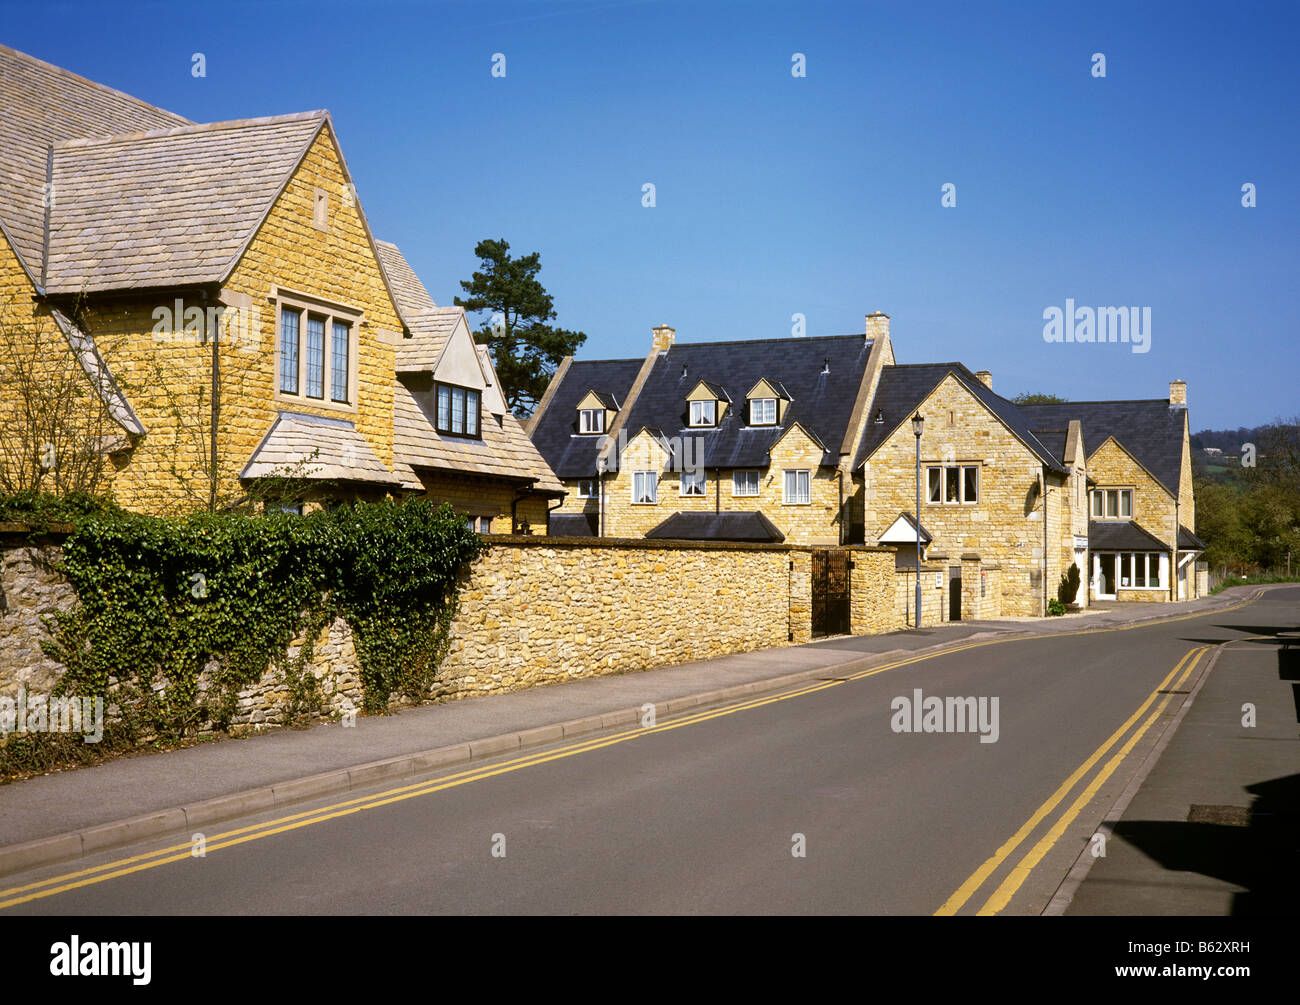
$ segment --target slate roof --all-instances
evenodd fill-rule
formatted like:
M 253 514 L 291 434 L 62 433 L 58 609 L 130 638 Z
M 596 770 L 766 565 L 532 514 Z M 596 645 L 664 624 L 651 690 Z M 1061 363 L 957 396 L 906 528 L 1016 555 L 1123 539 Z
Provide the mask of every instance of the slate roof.
M 603 438 L 598 435 L 580 435 L 577 431 L 577 404 L 592 390 L 611 395 L 623 403 L 644 361 L 637 359 L 599 361 L 573 361 L 532 433 L 532 441 L 557 475 L 563 479 L 595 477 L 597 456 Z
M 53 148 L 54 201 L 51 220 L 47 292 L 58 294 L 215 283 L 225 280 L 258 225 L 328 117 L 323 111 L 275 117 L 186 126 L 167 130 L 61 142 Z
M 39 280 L 44 239 L 44 189 L 49 145 L 76 138 L 97 137 L 190 125 L 187 119 L 0 44 L 0 178 L 0 228 L 4 229 L 29 272 Z
M 1036 435 L 1023 408 L 993 392 L 960 362 L 883 366 L 879 383 L 867 417 L 865 434 L 853 467 L 860 466 L 901 425 L 909 422 L 924 399 L 950 373 L 1008 427 L 1039 460 L 1058 472 L 1065 467 L 1060 454 Z M 1047 429 L 1056 427 L 1052 421 L 1039 421 L 1031 424 Z M 1063 451 L 1065 434 L 1061 432 L 1057 449 Z M 883 412 L 883 422 L 875 421 Z M 1054 435 L 1048 439 L 1059 439 Z
M 265 477 L 285 477 L 370 483 L 386 486 L 396 486 L 398 482 L 373 452 L 351 421 L 281 410 L 241 473 L 241 480 Z
M 645 538 L 687 540 L 710 540 L 779 543 L 785 539 L 784 535 L 762 512 L 723 512 L 719 513 L 678 511 L 646 533 Z
M 1178 495 L 1186 408 L 1172 407 L 1166 399 L 1120 401 L 1091 401 L 1019 406 L 1035 426 L 1063 428 L 1073 419 L 1081 420 L 1085 450 L 1090 456 L 1112 436 L 1172 494 Z
M 566 514 L 555 513 L 550 516 L 549 534 L 555 536 L 586 537 L 596 537 L 598 532 L 598 514 L 594 513 Z
M 843 440 L 873 342 L 860 335 L 674 344 L 656 357 L 646 380 L 623 422 L 629 439 L 644 427 L 670 440 L 679 437 L 692 459 L 712 468 L 766 467 L 770 448 L 797 422 L 822 444 L 837 445 Z M 561 478 L 594 477 L 599 438 L 576 436 L 576 405 L 589 388 L 613 393 L 622 401 L 641 367 L 643 360 L 623 360 L 594 363 L 573 363 L 533 434 L 534 441 Z M 781 423 L 774 426 L 751 426 L 746 423 L 745 395 L 763 377 L 790 397 Z M 715 428 L 690 427 L 687 395 L 703 380 L 733 401 Z M 822 464 L 838 463 L 838 454 L 831 447 L 825 448 Z M 829 373 L 821 372 L 829 358 Z
M 1204 550 L 1205 544 L 1199 537 L 1184 526 L 1179 524 L 1178 546 L 1180 550 Z
M 1146 530 L 1134 521 L 1118 520 L 1114 521 L 1089 521 L 1089 550 L 1125 550 L 1136 551 L 1169 550 L 1168 544 Z
M 910 511 L 903 511 L 890 524 L 880 536 L 878 540 L 884 544 L 915 543 L 915 534 L 918 527 L 917 521 Z M 900 519 L 911 528 L 912 537 L 906 542 L 888 542 L 884 540 L 887 533 Z M 919 529 L 923 545 L 932 543 L 932 536 L 924 526 L 920 525 Z

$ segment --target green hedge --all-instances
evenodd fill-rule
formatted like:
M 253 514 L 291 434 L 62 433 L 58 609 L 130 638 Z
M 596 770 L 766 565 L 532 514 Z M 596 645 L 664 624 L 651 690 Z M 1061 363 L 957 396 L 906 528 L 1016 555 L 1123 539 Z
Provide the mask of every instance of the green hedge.
M 487 546 L 448 505 L 413 502 L 349 504 L 303 516 L 276 512 L 255 516 L 203 513 L 181 518 L 148 517 L 105 508 L 80 515 L 64 547 L 64 572 L 78 593 L 78 607 L 46 620 L 53 638 L 43 643 L 45 653 L 66 667 L 57 687 L 60 694 L 102 695 L 120 708 L 124 726 L 133 735 L 178 739 L 209 723 L 225 729 L 236 712 L 238 692 L 275 666 L 289 686 L 296 712 L 309 713 L 319 703 L 314 676 L 307 670 L 312 640 L 336 615 L 350 623 L 361 670 L 365 712 L 382 713 L 395 693 L 417 700 L 427 694 L 447 645 L 459 574 Z M 309 640 L 293 661 L 284 652 L 295 635 Z M 200 692 L 200 674 L 215 661 L 208 688 Z

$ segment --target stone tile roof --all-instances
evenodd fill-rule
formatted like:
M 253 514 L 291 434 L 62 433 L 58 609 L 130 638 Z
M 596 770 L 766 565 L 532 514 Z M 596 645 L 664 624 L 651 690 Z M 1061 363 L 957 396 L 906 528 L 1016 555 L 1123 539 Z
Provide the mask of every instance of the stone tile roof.
M 130 435 L 141 435 L 146 431 L 92 338 L 80 329 L 73 320 L 57 308 L 51 307 L 49 312 L 63 334 L 74 357 L 82 368 L 106 409 L 111 419 Z
M 434 301 L 397 246 L 393 243 L 376 239 L 375 243 L 380 263 L 386 275 L 400 314 L 409 325 L 408 318 L 438 309 Z
M 531 482 L 534 490 L 559 494 L 564 490 L 513 415 L 485 412 L 481 417 L 481 439 L 440 435 L 434 427 L 432 374 L 410 376 L 396 380 L 394 391 L 394 467 L 404 486 L 418 490 L 422 485 L 414 469 L 473 474 Z
M 1064 428 L 1070 419 L 1080 419 L 1085 452 L 1090 456 L 1112 436 L 1172 494 L 1177 495 L 1179 490 L 1186 411 L 1185 407 L 1171 407 L 1166 399 L 1070 402 L 1059 404 L 1025 405 L 1019 408 L 1036 425 Z
M 44 194 L 48 146 L 77 138 L 98 137 L 191 125 L 190 120 L 0 44 L 0 164 L 0 222 L 30 274 L 39 280 L 44 242 Z
M 215 283 L 224 280 L 328 117 L 323 111 L 291 115 L 200 125 L 102 138 L 68 140 L 55 145 L 53 156 L 54 203 L 51 214 L 47 291 L 55 294 Z
M 644 534 L 646 538 L 661 539 L 743 541 L 777 543 L 785 540 L 784 534 L 761 512 L 723 512 L 719 513 L 678 511 Z
M 464 309 L 459 307 L 434 307 L 404 316 L 411 336 L 399 340 L 395 349 L 395 365 L 398 373 L 433 372 L 458 322 L 464 315 Z
M 240 475 L 241 479 L 284 477 L 369 483 L 394 487 L 399 483 L 374 453 L 351 421 L 281 410 Z

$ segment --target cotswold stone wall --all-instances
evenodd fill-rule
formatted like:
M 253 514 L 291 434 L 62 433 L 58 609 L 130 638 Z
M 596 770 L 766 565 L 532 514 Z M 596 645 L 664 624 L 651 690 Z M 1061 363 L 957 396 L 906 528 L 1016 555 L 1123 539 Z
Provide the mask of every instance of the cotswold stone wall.
M 465 572 L 449 650 L 428 699 L 438 700 L 501 692 L 604 674 L 630 672 L 808 641 L 811 635 L 811 549 L 801 547 L 606 539 L 494 537 L 492 549 Z M 5 605 L 0 605 L 0 695 L 13 695 L 23 683 L 29 692 L 49 692 L 61 669 L 40 654 L 40 616 L 75 603 L 72 589 L 49 565 L 59 557 L 58 543 L 26 544 L 25 539 L 0 537 Z M 350 627 L 340 619 L 325 627 L 315 642 L 309 668 L 318 683 L 321 718 L 343 716 L 362 706 L 361 678 Z M 851 631 L 865 635 L 903 627 L 893 604 L 893 553 L 887 549 L 853 548 Z M 234 724 L 239 731 L 287 722 L 291 687 L 271 668 L 258 683 L 241 692 Z M 287 654 L 296 657 L 305 640 L 295 638 Z
M 48 693 L 62 672 L 61 665 L 45 656 L 40 647 L 41 639 L 48 637 L 42 627 L 42 618 L 62 609 L 70 609 L 75 601 L 75 591 L 53 567 L 61 558 L 61 548 L 48 539 L 31 541 L 24 537 L 6 535 L 0 530 L 0 695 L 13 696 L 21 685 L 34 692 Z

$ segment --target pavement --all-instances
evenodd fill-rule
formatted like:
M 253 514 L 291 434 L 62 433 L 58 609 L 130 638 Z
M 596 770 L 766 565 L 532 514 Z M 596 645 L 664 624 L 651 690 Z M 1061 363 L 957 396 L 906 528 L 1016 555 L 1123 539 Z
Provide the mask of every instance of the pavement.
M 1093 915 L 1295 915 L 1300 897 L 1300 682 L 1300 636 L 1283 645 L 1273 635 L 1274 627 L 1260 625 L 1261 638 L 1247 639 L 1223 646 L 1155 764 L 1131 798 L 1101 829 L 1108 835 L 1105 857 L 1082 861 L 1081 876 L 1063 913 Z M 1289 628 L 1300 629 L 1300 604 L 1296 605 Z
M 646 704 L 653 705 L 657 717 L 863 669 L 904 655 L 939 651 L 979 639 L 1093 630 L 1202 613 L 1241 602 L 1259 588 L 1238 587 L 1210 598 L 1174 604 L 1142 604 L 1061 618 L 960 623 L 876 636 L 840 637 L 629 674 L 591 678 L 517 692 L 425 706 L 382 717 L 357 717 L 355 729 L 327 723 L 305 731 L 286 730 L 167 752 L 121 758 L 99 765 L 51 774 L 0 787 L 0 875 L 82 857 L 147 838 L 468 762 L 639 722 Z

